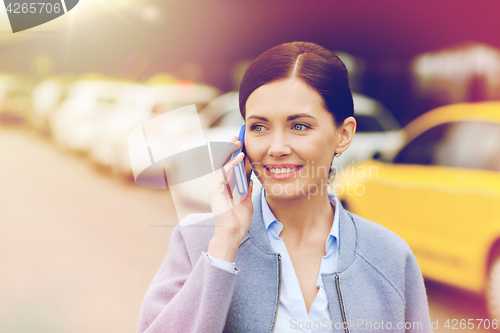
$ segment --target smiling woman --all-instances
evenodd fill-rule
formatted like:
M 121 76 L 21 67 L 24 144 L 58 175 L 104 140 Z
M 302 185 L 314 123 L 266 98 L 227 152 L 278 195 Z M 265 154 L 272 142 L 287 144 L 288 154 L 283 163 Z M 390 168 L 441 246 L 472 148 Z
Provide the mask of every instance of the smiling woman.
M 308 193 L 314 190 L 325 189 L 329 176 L 329 172 L 335 153 L 341 154 L 350 145 L 355 127 L 355 119 L 350 115 L 338 129 L 335 123 L 336 118 L 324 108 L 322 97 L 305 83 L 296 77 L 291 78 L 278 80 L 261 86 L 250 95 L 246 102 L 246 117 L 247 134 L 245 138 L 245 145 L 248 157 L 256 174 L 266 190 L 274 196 L 289 199 L 303 195 L 298 189 L 308 188 Z M 329 203 L 325 190 L 322 202 Z M 283 180 L 289 180 L 286 184 Z M 311 202 L 306 205 L 310 206 Z
M 345 210 L 336 196 L 327 191 L 333 158 L 349 148 L 356 129 L 352 99 L 346 67 L 334 53 L 316 44 L 307 42 L 292 42 L 275 46 L 255 59 L 244 74 L 239 93 L 240 111 L 246 124 L 245 153 L 240 154 L 218 171 L 213 173 L 209 194 L 212 214 L 190 214 L 175 228 L 170 242 L 168 255 L 153 280 L 145 297 L 137 332 L 287 332 L 299 329 L 303 332 L 371 331 L 387 329 L 392 332 L 431 332 L 426 293 L 419 267 L 409 247 L 400 237 L 383 227 Z M 232 177 L 233 168 L 245 158 L 247 175 L 253 170 L 263 186 L 260 192 L 251 197 L 253 183 L 240 203 L 234 203 L 226 188 L 224 179 Z M 240 146 L 235 136 L 231 141 Z

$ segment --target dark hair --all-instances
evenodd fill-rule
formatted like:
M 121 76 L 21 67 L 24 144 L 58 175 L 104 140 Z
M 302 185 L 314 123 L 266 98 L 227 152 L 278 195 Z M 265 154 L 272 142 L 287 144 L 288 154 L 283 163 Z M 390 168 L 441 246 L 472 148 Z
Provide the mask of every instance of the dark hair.
M 311 42 L 294 41 L 275 46 L 258 56 L 245 71 L 239 90 L 239 105 L 241 114 L 245 120 L 246 110 L 246 102 L 251 93 L 261 86 L 274 81 L 295 77 L 301 80 L 314 89 L 321 95 L 324 108 L 332 114 L 336 127 L 341 126 L 346 118 L 354 115 L 352 94 L 349 85 L 348 73 L 344 64 L 337 55 L 323 47 Z

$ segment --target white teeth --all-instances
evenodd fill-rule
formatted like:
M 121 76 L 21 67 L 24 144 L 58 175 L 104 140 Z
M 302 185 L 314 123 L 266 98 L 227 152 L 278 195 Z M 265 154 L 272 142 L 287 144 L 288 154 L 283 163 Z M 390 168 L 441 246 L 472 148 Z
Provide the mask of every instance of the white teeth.
M 280 174 L 294 172 L 298 169 L 294 167 L 291 168 L 272 168 L 274 169 L 269 168 L 270 172 L 277 174 Z

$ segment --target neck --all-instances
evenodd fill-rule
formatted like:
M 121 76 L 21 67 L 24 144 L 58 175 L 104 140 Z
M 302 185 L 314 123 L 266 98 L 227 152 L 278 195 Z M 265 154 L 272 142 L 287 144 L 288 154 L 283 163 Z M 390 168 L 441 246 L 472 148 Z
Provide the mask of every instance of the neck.
M 298 240 L 319 234 L 329 233 L 334 219 L 334 208 L 330 203 L 326 187 L 316 195 L 308 194 L 288 199 L 284 199 L 273 197 L 266 192 L 265 198 L 270 208 L 277 220 L 284 225 L 279 237 L 290 236 Z

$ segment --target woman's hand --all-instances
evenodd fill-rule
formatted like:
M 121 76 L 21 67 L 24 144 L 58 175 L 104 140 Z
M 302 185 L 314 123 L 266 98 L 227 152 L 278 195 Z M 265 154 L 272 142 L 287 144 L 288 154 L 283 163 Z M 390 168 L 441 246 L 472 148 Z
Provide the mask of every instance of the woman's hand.
M 214 217 L 215 225 L 214 235 L 209 244 L 208 252 L 212 257 L 230 262 L 232 262 L 239 246 L 244 236 L 247 232 L 250 226 L 253 212 L 253 205 L 251 200 L 253 187 L 253 180 L 250 181 L 247 194 L 241 197 L 241 202 L 235 202 L 229 192 L 226 182 L 234 178 L 233 169 L 245 157 L 243 152 L 216 172 L 212 173 L 209 195 L 210 203 Z M 236 136 L 230 141 L 241 147 L 241 143 Z M 248 175 L 251 169 L 249 161 L 245 161 L 246 170 Z M 238 149 L 232 151 L 230 155 Z

